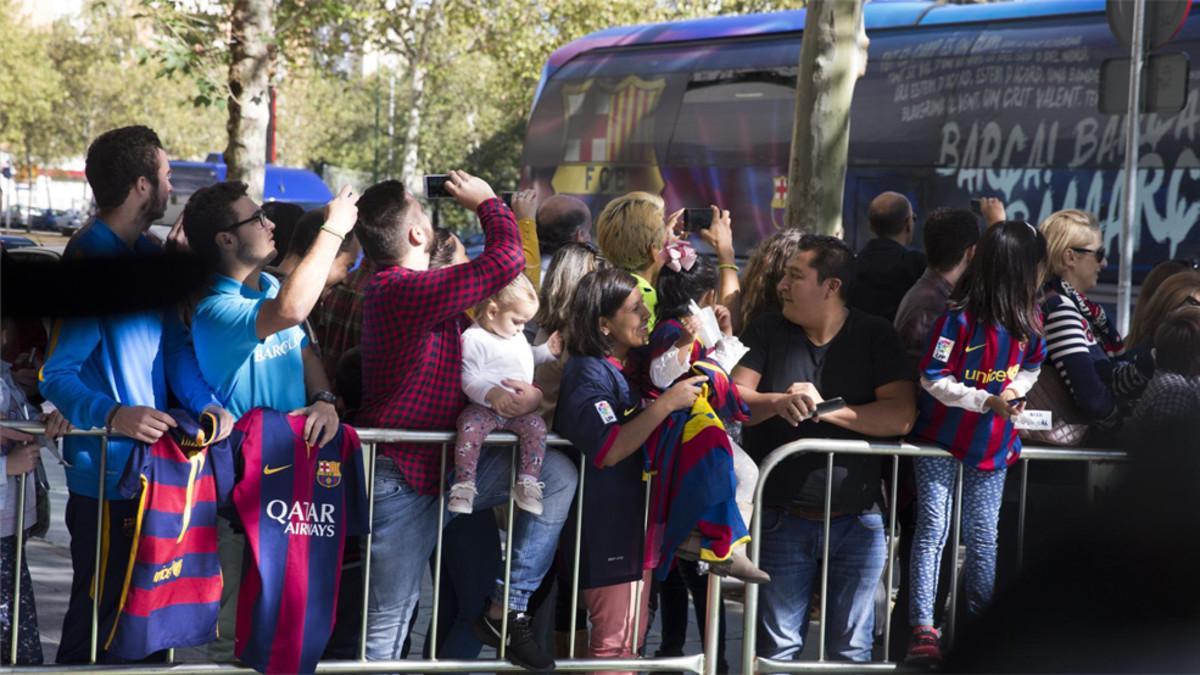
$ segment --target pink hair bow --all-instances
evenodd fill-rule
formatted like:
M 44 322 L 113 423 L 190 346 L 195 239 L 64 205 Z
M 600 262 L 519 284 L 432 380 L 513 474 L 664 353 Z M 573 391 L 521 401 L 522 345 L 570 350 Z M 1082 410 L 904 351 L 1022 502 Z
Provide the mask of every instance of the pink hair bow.
M 697 259 L 697 254 L 694 248 L 687 241 L 677 240 L 668 243 L 658 255 L 664 266 L 676 272 L 691 270 Z

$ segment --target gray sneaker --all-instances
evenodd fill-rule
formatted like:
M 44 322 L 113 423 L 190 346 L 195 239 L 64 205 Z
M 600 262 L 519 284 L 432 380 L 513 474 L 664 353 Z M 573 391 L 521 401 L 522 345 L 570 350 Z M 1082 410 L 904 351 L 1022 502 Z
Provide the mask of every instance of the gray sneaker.
M 448 510 L 454 513 L 467 514 L 473 513 L 473 503 L 477 490 L 474 483 L 460 482 L 452 485 L 449 492 L 448 499 Z

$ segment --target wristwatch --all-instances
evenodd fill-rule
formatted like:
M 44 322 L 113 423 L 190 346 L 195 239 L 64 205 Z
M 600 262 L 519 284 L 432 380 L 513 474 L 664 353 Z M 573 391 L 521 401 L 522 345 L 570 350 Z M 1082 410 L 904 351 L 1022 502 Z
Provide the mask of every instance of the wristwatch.
M 315 392 L 311 397 L 309 405 L 311 405 L 317 402 L 324 402 L 335 406 L 337 398 L 335 394 L 327 390 Z

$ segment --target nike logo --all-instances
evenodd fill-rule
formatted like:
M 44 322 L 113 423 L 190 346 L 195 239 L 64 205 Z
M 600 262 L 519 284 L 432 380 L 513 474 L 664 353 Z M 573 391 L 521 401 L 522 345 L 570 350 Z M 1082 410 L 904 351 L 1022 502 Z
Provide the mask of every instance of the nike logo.
M 978 349 L 985 347 L 987 343 L 973 346 L 969 346 L 964 350 L 967 354 Z
M 624 413 L 626 417 L 627 417 L 635 415 L 639 410 L 638 406 L 628 409 Z
M 271 475 L 288 469 L 292 467 L 292 463 L 284 466 L 276 467 L 264 466 L 263 471 L 263 475 Z

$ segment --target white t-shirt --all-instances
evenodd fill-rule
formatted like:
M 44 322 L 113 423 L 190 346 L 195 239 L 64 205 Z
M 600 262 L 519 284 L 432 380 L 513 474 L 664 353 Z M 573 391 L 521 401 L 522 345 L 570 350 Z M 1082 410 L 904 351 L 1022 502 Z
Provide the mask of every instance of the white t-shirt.
M 535 365 L 555 359 L 547 344 L 532 348 L 521 333 L 509 338 L 500 337 L 474 323 L 461 335 L 463 356 L 462 379 L 463 390 L 472 402 L 490 408 L 486 400 L 487 393 L 494 387 L 501 386 L 502 380 L 517 380 L 532 384 Z

